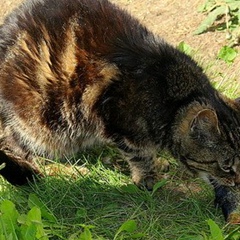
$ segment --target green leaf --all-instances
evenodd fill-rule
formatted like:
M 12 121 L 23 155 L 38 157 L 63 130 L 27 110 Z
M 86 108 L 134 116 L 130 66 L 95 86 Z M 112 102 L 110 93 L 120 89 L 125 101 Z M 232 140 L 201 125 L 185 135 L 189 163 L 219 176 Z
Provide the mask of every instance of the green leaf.
M 114 240 L 116 240 L 118 235 L 123 232 L 126 231 L 124 232 L 133 233 L 137 228 L 137 226 L 136 221 L 132 220 L 127 220 L 129 221 L 124 222 L 118 230 L 116 234 L 115 235 Z
M 27 219 L 27 215 L 23 214 L 21 214 L 18 218 L 18 220 L 17 220 L 19 224 L 23 225 L 26 224 Z
M 189 45 L 184 42 L 185 41 L 181 41 L 178 46 L 177 48 L 182 52 L 183 52 L 189 55 L 193 52 L 193 48 Z
M 145 234 L 143 233 L 134 233 L 136 234 L 132 234 L 130 237 L 130 239 L 134 239 L 141 238 L 145 237 Z
M 228 5 L 231 11 L 234 11 L 240 9 L 240 2 L 238 1 L 231 1 L 233 0 L 229 1 Z
M 95 227 L 91 225 L 80 224 L 80 225 L 84 230 L 79 236 L 79 232 L 73 234 L 67 239 L 70 240 L 92 240 L 92 234 L 90 230 L 91 229 Z
M 23 237 L 24 235 L 24 239 L 34 239 L 48 240 L 44 230 L 41 216 L 41 212 L 39 208 L 35 206 L 28 212 L 27 216 L 21 219 L 23 223 L 24 219 L 25 221 L 25 222 L 21 227 L 21 233 Z
M 37 230 L 35 225 L 32 224 L 28 226 L 26 225 L 21 226 L 21 236 L 22 238 L 20 239 L 24 240 L 26 239 L 29 240 L 36 240 L 37 238 L 36 239 L 36 234 Z
M 165 184 L 166 186 L 167 180 L 168 179 L 164 179 L 156 183 L 153 187 L 152 195 L 160 188 L 164 186 Z
M 0 233 L 0 240 L 7 240 L 4 236 L 4 235 Z M 0 228 L 0 230 L 1 230 L 1 229 Z
M 223 60 L 227 63 L 232 63 L 235 59 L 237 56 L 237 51 L 234 49 L 230 47 L 226 46 L 225 46 L 221 48 L 218 54 L 218 58 Z
M 127 184 L 129 185 L 125 185 L 120 188 L 120 191 L 124 193 L 127 193 L 134 194 L 140 191 L 139 190 L 139 189 L 136 185 L 132 184 Z
M 201 5 L 200 5 L 197 10 L 199 11 L 197 12 L 202 12 L 206 11 L 206 6 L 207 8 L 206 3 L 205 3 Z
M 224 235 L 223 237 L 222 231 L 219 227 L 213 220 L 209 219 L 210 220 L 207 220 L 208 225 L 209 225 L 211 236 L 211 240 L 224 240 Z
M 79 240 L 92 240 L 92 235 L 90 229 L 86 227 L 85 229 L 84 227 L 84 231 L 80 234 Z
M 215 2 L 213 1 L 214 2 L 210 1 L 204 1 L 206 2 L 198 7 L 198 12 L 202 12 L 209 11 L 211 8 L 212 10 L 214 6 L 216 6 Z
M 120 232 L 125 231 L 131 233 L 135 231 L 137 227 L 136 221 L 132 220 L 127 220 L 129 221 L 124 222 L 119 229 Z
M 2 230 L 2 234 L 8 239 L 10 239 L 10 234 L 12 240 L 18 240 L 17 233 L 17 232 L 19 229 L 18 225 L 17 224 L 17 219 L 19 215 L 19 214 L 15 207 L 14 203 L 8 200 L 5 200 L 1 203 L 0 208 L 0 226 Z
M 213 11 L 208 14 L 208 15 L 203 21 L 194 33 L 195 34 L 197 35 L 202 33 L 206 31 L 207 31 L 208 28 L 211 27 L 217 18 L 222 15 L 225 14 L 226 10 L 226 6 L 220 6 L 216 8 Z
M 45 240 L 49 239 L 46 236 L 43 226 L 41 214 L 41 210 L 37 207 L 34 207 L 28 212 L 27 219 L 29 221 L 36 226 L 36 238 L 38 239 Z
M 53 214 L 49 212 L 49 210 L 47 208 L 39 199 L 35 194 L 31 194 L 29 195 L 28 204 L 30 208 L 33 208 L 35 206 L 37 206 L 41 211 L 42 217 L 48 220 L 53 223 L 57 223 L 57 220 Z

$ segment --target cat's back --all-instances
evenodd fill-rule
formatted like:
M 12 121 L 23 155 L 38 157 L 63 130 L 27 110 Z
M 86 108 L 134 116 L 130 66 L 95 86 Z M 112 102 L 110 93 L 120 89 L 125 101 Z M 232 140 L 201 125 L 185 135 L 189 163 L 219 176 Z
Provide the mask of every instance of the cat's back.
M 8 16 L 3 24 L 0 28 L 0 83 L 3 96 L 9 86 L 9 80 L 13 84 L 18 84 L 19 79 L 26 84 L 31 87 L 33 91 L 41 92 L 40 89 L 44 90 L 45 86 L 59 83 L 62 87 L 66 87 L 65 83 L 71 81 L 81 75 L 84 87 L 90 78 L 89 74 L 93 77 L 99 74 L 104 66 L 109 63 L 113 64 L 110 58 L 115 57 L 122 54 L 122 48 L 129 48 L 132 52 L 131 45 L 136 45 L 138 38 L 142 41 L 148 31 L 136 20 L 113 4 L 106 0 L 60 0 L 56 1 L 52 0 L 27 0 Z M 61 78 L 65 78 L 63 82 Z
M 27 145 L 40 152 L 44 152 L 47 148 L 57 149 L 72 148 L 71 144 L 78 139 L 83 142 L 85 137 L 88 138 L 100 125 L 92 110 L 96 100 L 103 91 L 118 74 L 117 67 L 104 58 L 111 50 L 111 42 L 123 33 L 130 25 L 125 22 L 130 21 L 139 24 L 128 15 L 106 0 L 32 0 L 24 3 L 7 17 L 0 29 L 0 119 L 14 130 L 17 137 Z M 41 137 L 39 137 L 39 129 L 41 129 Z M 88 125 L 94 120 L 94 124 Z
M 90 49 L 90 47 L 94 47 L 91 41 L 95 41 L 95 44 L 101 45 L 103 40 L 108 41 L 113 37 L 120 36 L 122 34 L 127 34 L 127 32 L 133 30 L 141 24 L 124 11 L 119 9 L 118 7 L 107 0 L 60 0 L 56 1 L 52 0 L 26 0 L 9 15 L 6 18 L 0 29 L 1 32 L 0 47 L 2 55 L 5 51 L 7 46 L 11 46 L 17 43 L 17 38 L 24 33 L 28 35 L 37 45 L 45 36 L 45 40 L 57 41 L 59 46 L 64 42 L 66 32 L 71 24 L 71 28 L 77 27 L 76 34 L 78 41 L 79 46 Z M 46 34 L 51 35 L 51 39 L 46 39 Z M 88 39 L 89 41 L 83 42 L 83 39 Z

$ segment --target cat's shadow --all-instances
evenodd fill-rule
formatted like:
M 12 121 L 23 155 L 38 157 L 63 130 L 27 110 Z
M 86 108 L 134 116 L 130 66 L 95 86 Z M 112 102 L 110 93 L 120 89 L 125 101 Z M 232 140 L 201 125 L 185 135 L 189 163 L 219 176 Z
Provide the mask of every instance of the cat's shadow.
M 121 219 L 128 219 L 135 215 L 137 218 L 143 214 L 147 216 L 150 214 L 157 219 L 160 216 L 180 216 L 189 215 L 190 219 L 195 214 L 195 222 L 198 217 L 196 215 L 201 216 L 199 220 L 204 219 L 221 217 L 219 210 L 214 210 L 212 193 L 208 186 L 197 189 L 202 183 L 196 182 L 187 182 L 179 183 L 179 179 L 169 179 L 165 185 L 157 190 L 154 194 L 146 190 L 142 190 L 132 184 L 130 179 L 129 174 L 126 175 L 118 171 L 112 166 L 101 165 L 101 167 L 92 167 L 87 174 L 78 176 L 70 175 L 49 176 L 45 178 L 38 179 L 38 181 L 29 183 L 29 185 L 15 188 L 18 191 L 11 191 L 12 199 L 21 199 L 22 202 L 27 201 L 30 193 L 34 193 L 56 218 L 62 222 L 67 224 L 71 223 L 75 224 L 80 222 L 86 224 L 92 224 L 100 219 L 106 222 L 106 227 L 112 224 L 109 218 L 121 215 Z
M 222 222 L 222 216 L 219 210 L 215 210 L 213 206 L 213 193 L 209 187 L 201 184 L 201 182 L 195 180 L 181 181 L 178 174 L 172 175 L 169 172 L 169 178 L 166 183 L 154 193 L 149 191 L 140 189 L 131 183 L 130 174 L 126 164 L 120 158 L 116 151 L 109 155 L 109 149 L 96 149 L 93 151 L 88 151 L 76 157 L 76 168 L 85 166 L 89 170 L 83 174 L 77 171 L 76 174 L 70 171 L 65 174 L 54 175 L 39 179 L 24 186 L 18 187 L 14 187 L 6 183 L 13 190 L 9 192 L 9 199 L 17 199 L 15 203 L 17 207 L 24 207 L 27 212 L 28 209 L 29 196 L 33 193 L 48 210 L 61 224 L 66 225 L 72 224 L 100 225 L 102 229 L 95 230 L 101 232 L 103 228 L 112 229 L 113 235 L 120 226 L 122 222 L 132 218 L 136 220 L 140 229 L 147 229 L 146 225 L 150 219 L 155 222 L 154 228 L 169 228 L 168 224 L 172 221 L 179 222 L 203 222 L 207 219 L 212 218 L 214 219 L 219 218 Z M 111 156 L 111 161 L 107 157 Z

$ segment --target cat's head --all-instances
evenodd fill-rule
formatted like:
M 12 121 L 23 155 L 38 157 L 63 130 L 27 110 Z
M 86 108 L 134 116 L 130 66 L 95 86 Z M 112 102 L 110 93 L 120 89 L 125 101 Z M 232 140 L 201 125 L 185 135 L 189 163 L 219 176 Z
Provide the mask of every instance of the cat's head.
M 194 174 L 204 178 L 213 180 L 218 184 L 228 186 L 233 186 L 240 185 L 240 153 L 239 144 L 240 134 L 239 130 L 240 126 L 237 126 L 239 115 L 237 111 L 235 115 L 237 119 L 233 119 L 230 125 L 229 119 L 234 118 L 234 116 L 229 116 L 228 123 L 224 123 L 224 118 L 220 118 L 217 112 L 208 106 L 203 106 L 200 104 L 194 103 L 187 109 L 185 113 L 182 113 L 184 117 L 176 124 L 175 139 L 178 143 L 178 156 L 187 168 Z

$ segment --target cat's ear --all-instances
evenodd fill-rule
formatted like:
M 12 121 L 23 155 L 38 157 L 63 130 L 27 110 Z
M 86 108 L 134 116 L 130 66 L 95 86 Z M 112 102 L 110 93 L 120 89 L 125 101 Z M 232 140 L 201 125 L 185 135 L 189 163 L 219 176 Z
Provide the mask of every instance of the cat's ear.
M 196 133 L 202 135 L 202 134 L 206 135 L 215 134 L 220 134 L 220 132 L 218 124 L 218 118 L 216 112 L 210 109 L 204 109 L 200 111 L 199 111 L 196 116 L 195 115 L 191 123 L 191 131 L 192 133 Z

